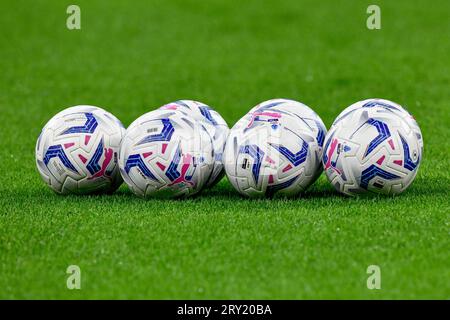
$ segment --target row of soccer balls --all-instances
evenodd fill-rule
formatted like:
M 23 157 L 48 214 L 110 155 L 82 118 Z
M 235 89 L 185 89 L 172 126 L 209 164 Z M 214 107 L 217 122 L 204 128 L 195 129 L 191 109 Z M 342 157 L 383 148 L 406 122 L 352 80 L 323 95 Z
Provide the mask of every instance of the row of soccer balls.
M 356 102 L 341 112 L 328 131 L 319 116 L 309 107 L 299 102 L 286 99 L 274 99 L 257 104 L 230 129 L 219 113 L 203 103 L 189 100 L 182 100 L 167 104 L 136 119 L 126 130 L 116 117 L 101 108 L 90 106 L 75 106 L 58 113 L 44 127 L 36 145 L 36 163 L 41 176 L 54 191 L 64 194 L 113 192 L 119 187 L 123 179 L 133 192 L 140 196 L 182 197 L 196 194 L 205 187 L 211 187 L 221 179 L 225 173 L 236 190 L 245 196 L 256 197 L 280 195 L 295 196 L 312 184 L 324 170 L 329 181 L 340 192 L 351 195 L 369 192 L 396 194 L 406 190 L 416 175 L 423 151 L 423 141 L 419 126 L 412 116 L 401 106 L 388 100 L 372 99 Z

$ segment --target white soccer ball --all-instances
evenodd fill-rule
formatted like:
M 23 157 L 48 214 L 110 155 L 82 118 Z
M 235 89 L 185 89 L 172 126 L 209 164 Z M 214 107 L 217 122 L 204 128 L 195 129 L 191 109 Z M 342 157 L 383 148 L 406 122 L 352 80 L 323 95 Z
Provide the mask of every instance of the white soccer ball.
M 163 197 L 177 197 L 188 196 L 198 193 L 208 181 L 214 166 L 214 155 L 212 139 L 204 127 L 197 121 L 179 112 L 159 109 L 145 114 L 134 121 L 127 130 L 120 148 L 119 163 L 124 180 L 135 194 L 142 197 L 154 196 Z
M 321 160 L 322 145 L 326 130 L 321 119 L 310 108 L 292 100 L 276 99 L 261 103 L 242 119 L 232 128 L 225 147 L 224 160 L 226 174 L 230 182 L 241 194 L 252 197 L 272 196 L 276 194 L 287 196 L 294 196 L 304 190 L 315 181 L 322 171 Z
M 109 192 L 116 190 L 122 182 L 117 163 L 119 148 L 125 129 L 119 120 L 109 112 L 97 107 L 82 105 L 68 108 L 54 116 L 44 127 L 37 141 L 36 148 L 36 162 L 38 170 L 43 180 L 56 192 L 62 194 L 74 193 L 79 194 Z
M 402 192 L 411 184 L 415 177 L 422 158 L 423 146 L 422 138 L 417 123 L 408 116 L 401 110 L 393 112 L 390 107 L 373 105 L 369 107 L 362 106 L 355 108 L 336 121 L 326 136 L 323 157 L 323 165 L 327 178 L 338 191 L 348 195 L 353 195 L 370 192 L 386 194 L 397 194 Z
M 189 116 L 198 121 L 203 125 L 212 138 L 214 155 L 214 166 L 213 171 L 206 184 L 206 187 L 211 187 L 221 180 L 224 175 L 223 163 L 222 159 L 225 146 L 225 143 L 229 133 L 229 128 L 227 124 L 217 111 L 214 110 L 206 104 L 196 101 L 190 100 L 177 100 L 179 101 L 171 102 L 159 108 L 163 110 L 171 110 L 180 112 L 187 116 Z

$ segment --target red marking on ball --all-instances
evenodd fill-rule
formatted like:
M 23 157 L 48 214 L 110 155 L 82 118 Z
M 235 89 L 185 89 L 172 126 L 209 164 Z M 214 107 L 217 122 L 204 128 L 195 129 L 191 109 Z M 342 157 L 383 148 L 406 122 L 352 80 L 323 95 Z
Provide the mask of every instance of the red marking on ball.
M 272 164 L 273 164 L 276 162 L 268 156 L 266 156 L 266 161 Z
M 65 145 L 64 143 L 64 148 L 66 148 L 66 149 L 71 147 L 76 144 L 74 143 L 66 143 Z
M 82 162 L 85 163 L 87 162 L 87 157 L 86 159 L 83 155 L 79 154 L 78 155 L 79 157 Z
M 377 160 L 377 164 L 380 165 L 382 164 L 385 158 L 385 155 L 382 156 L 382 157 Z
M 388 142 L 390 146 L 394 151 L 395 149 L 395 147 L 393 142 L 391 138 L 389 141 L 388 139 Z
M 164 171 L 166 167 L 162 164 L 160 162 L 156 162 L 157 166 L 163 171 Z

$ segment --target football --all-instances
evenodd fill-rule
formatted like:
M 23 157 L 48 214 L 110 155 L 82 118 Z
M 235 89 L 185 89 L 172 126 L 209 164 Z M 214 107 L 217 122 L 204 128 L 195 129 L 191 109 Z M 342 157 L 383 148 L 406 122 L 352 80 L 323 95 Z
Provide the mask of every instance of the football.
M 121 145 L 119 157 L 119 166 L 124 180 L 135 194 L 142 197 L 184 197 L 196 194 L 205 186 L 212 173 L 214 165 L 214 154 L 212 137 L 201 123 L 182 113 L 168 109 L 158 109 L 145 114 L 137 119 L 128 127 Z
M 323 139 L 326 133 L 322 120 L 308 107 L 294 101 L 285 99 L 277 99 L 264 102 L 255 107 L 232 128 L 225 147 L 224 160 L 226 175 L 231 183 L 237 191 L 246 196 L 253 197 L 271 197 L 276 195 L 295 196 L 312 184 L 322 171 L 321 160 Z
M 198 101 L 188 100 L 180 100 L 166 104 L 159 109 L 177 111 L 198 121 L 203 125 L 211 137 L 213 143 L 214 159 L 214 166 L 213 171 L 206 184 L 206 187 L 213 187 L 224 175 L 223 163 L 222 159 L 226 141 L 229 132 L 229 128 L 227 124 L 220 114 L 207 105 Z
M 386 194 L 397 194 L 403 192 L 414 180 L 422 158 L 423 148 L 422 136 L 416 121 L 403 109 L 399 108 L 391 102 L 380 105 L 380 100 L 373 102 L 364 101 L 354 105 L 336 120 L 327 135 L 323 155 L 323 165 L 327 178 L 338 191 L 348 195 L 354 195 L 371 192 Z
M 116 190 L 122 182 L 118 165 L 118 152 L 125 129 L 119 120 L 109 112 L 97 107 L 82 105 L 68 108 L 55 115 L 43 128 L 37 141 L 35 151 L 37 168 L 43 180 L 56 192 L 62 194 L 79 194 L 109 192 Z

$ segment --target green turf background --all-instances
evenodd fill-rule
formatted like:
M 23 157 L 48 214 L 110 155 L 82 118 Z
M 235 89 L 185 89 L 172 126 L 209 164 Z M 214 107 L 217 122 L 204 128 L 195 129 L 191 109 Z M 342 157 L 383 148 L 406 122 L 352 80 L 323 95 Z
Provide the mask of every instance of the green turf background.
M 0 166 L 2 181 L 0 188 L 0 298 L 178 298 L 272 298 L 366 298 L 370 299 L 405 298 L 450 298 L 449 245 L 449 197 L 450 5 L 449 1 L 209 1 L 191 0 L 169 1 L 75 1 L 81 8 L 82 30 L 69 32 L 65 26 L 69 1 L 2 1 L 0 5 Z M 197 198 L 183 201 L 144 201 L 133 196 L 125 186 L 112 196 L 64 197 L 55 195 L 41 181 L 34 164 L 34 145 L 41 128 L 57 111 L 72 105 L 87 104 L 102 106 L 117 116 L 126 125 L 142 114 L 170 101 L 181 99 L 196 99 L 214 106 L 231 125 L 257 103 L 276 96 L 296 99 L 313 107 L 328 126 L 343 108 L 358 100 L 371 97 L 381 97 L 405 104 L 418 120 L 425 140 L 425 155 L 415 182 L 407 192 L 395 198 L 380 197 L 351 199 L 337 195 L 323 176 L 302 198 L 292 200 L 256 201 L 241 199 L 226 180 Z M 383 29 L 370 32 L 366 27 L 366 7 L 373 3 L 381 5 Z M 366 267 L 372 264 L 380 265 L 382 273 L 382 289 L 371 291 L 366 288 Z M 66 289 L 66 267 L 71 264 L 80 265 L 82 272 L 82 290 Z

